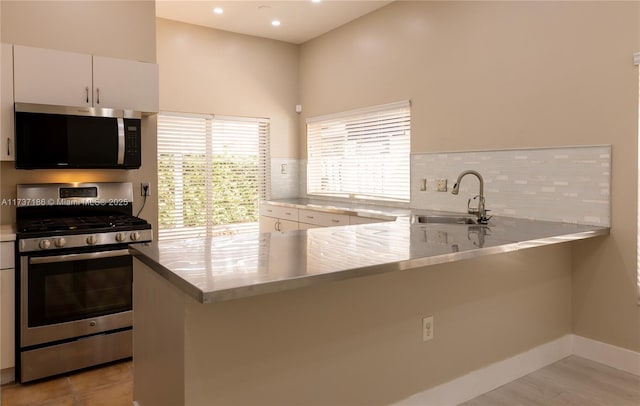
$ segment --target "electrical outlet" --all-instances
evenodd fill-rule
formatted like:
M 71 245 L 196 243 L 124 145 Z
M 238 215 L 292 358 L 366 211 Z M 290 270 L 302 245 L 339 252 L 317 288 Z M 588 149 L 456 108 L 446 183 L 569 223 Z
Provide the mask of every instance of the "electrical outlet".
M 150 196 L 151 194 L 150 187 L 148 182 L 142 182 L 140 183 L 141 189 L 141 196 Z
M 429 316 L 422 319 L 422 336 L 423 342 L 429 341 L 429 340 L 433 339 L 434 335 L 434 320 L 433 316 Z
M 281 166 L 281 174 L 287 174 L 287 165 L 286 163 L 282 163 Z
M 420 191 L 426 191 L 427 189 L 427 180 L 426 178 L 422 178 L 420 181 L 420 188 L 419 186 Z
M 447 183 L 447 179 L 437 179 L 436 186 L 436 190 L 439 192 L 447 192 L 447 187 L 448 189 Z

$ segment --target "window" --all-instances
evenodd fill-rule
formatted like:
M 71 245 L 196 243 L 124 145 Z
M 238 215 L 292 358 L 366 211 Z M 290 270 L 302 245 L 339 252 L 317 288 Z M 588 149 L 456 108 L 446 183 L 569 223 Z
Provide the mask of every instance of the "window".
M 410 106 L 408 101 L 307 119 L 307 127 L 308 160 L 307 173 L 307 193 L 311 195 L 320 195 L 408 202 L 410 198 Z
M 159 239 L 184 238 L 231 234 L 258 231 L 258 200 L 267 199 L 269 183 L 268 158 L 269 120 L 248 118 L 205 115 L 191 115 L 172 113 L 160 113 L 158 117 L 158 181 Z

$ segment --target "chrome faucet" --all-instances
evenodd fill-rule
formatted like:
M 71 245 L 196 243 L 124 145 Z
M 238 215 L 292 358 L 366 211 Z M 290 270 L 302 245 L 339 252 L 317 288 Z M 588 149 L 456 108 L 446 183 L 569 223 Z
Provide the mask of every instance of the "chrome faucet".
M 479 172 L 472 170 L 466 170 L 459 175 L 457 180 L 452 189 L 452 194 L 458 195 L 459 191 L 460 184 L 463 177 L 469 174 L 473 175 L 477 177 L 479 181 L 479 194 L 468 200 L 468 213 L 477 216 L 478 224 L 488 224 L 490 217 L 487 217 L 486 214 L 484 192 L 484 182 L 482 177 Z M 478 201 L 478 205 L 477 208 L 471 208 L 470 206 L 472 198 L 474 201 L 477 197 Z

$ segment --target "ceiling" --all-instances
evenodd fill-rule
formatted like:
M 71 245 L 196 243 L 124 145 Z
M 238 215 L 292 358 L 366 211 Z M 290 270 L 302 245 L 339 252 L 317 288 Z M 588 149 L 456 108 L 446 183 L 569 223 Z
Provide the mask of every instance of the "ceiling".
M 394 0 L 357 0 L 353 1 L 337 0 L 322 0 L 318 2 L 306 0 L 257 1 L 233 0 L 229 1 L 191 0 L 156 0 L 156 16 L 159 17 L 217 29 L 293 43 L 300 44 L 323 34 L 386 5 Z M 222 14 L 213 13 L 215 6 L 224 9 Z M 279 20 L 282 24 L 277 27 L 271 25 L 273 19 Z

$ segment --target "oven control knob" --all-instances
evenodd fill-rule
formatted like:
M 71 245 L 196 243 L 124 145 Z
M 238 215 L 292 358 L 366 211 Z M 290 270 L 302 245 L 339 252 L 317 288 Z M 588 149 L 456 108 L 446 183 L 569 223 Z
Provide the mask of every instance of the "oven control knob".
M 140 233 L 138 232 L 134 232 L 132 233 L 131 233 L 130 237 L 132 241 L 136 241 L 139 240 L 140 236 Z
M 59 248 L 64 247 L 66 243 L 66 242 L 65 238 L 58 238 L 54 241 L 54 245 Z
M 93 245 L 97 243 L 97 237 L 95 235 L 91 235 L 87 237 L 86 241 L 88 245 Z
M 126 240 L 126 234 L 124 233 L 117 233 L 115 237 L 116 241 L 118 242 L 122 242 Z
M 41 240 L 39 243 L 39 247 L 42 249 L 46 249 L 50 248 L 51 244 L 52 243 L 48 240 Z

